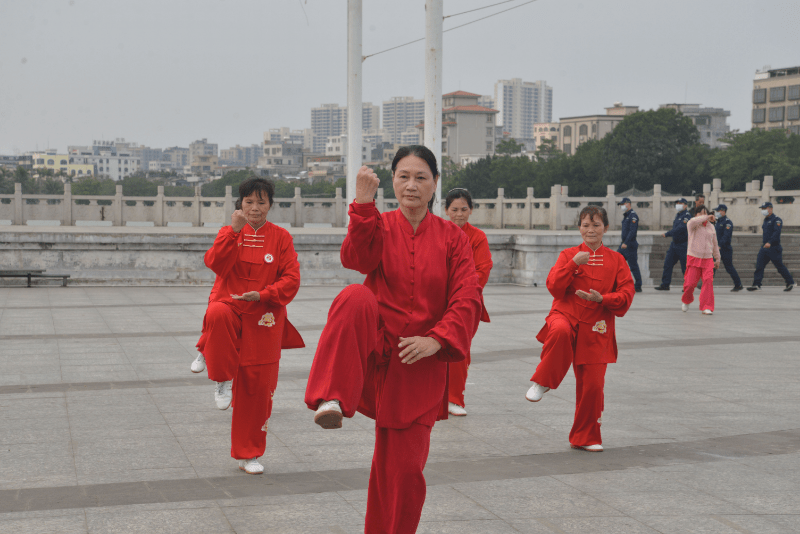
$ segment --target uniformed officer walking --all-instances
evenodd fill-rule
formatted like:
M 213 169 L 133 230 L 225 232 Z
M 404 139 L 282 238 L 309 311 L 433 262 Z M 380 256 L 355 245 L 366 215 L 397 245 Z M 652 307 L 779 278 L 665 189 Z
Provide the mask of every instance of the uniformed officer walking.
M 734 283 L 734 287 L 731 291 L 736 292 L 744 289 L 741 283 L 741 279 L 733 265 L 732 259 L 733 255 L 731 241 L 732 241 L 733 223 L 727 216 L 727 205 L 721 204 L 714 209 L 714 213 L 716 220 L 715 227 L 721 258 L 727 273 L 730 275 Z
M 773 206 L 771 202 L 766 202 L 760 207 L 762 215 L 765 217 L 762 227 L 762 247 L 759 251 L 756 262 L 753 285 L 747 288 L 750 291 L 760 290 L 766 265 L 772 261 L 778 271 L 784 279 L 786 283 L 785 291 L 790 291 L 794 286 L 794 281 L 790 273 L 782 261 L 782 247 L 780 243 L 780 236 L 782 228 L 782 220 L 773 213 Z
M 621 225 L 621 244 L 617 252 L 623 255 L 629 266 L 635 283 L 635 292 L 642 292 L 642 281 L 640 271 L 638 264 L 638 247 L 637 234 L 639 217 L 631 207 L 631 203 L 630 199 L 626 197 L 621 200 L 618 204 L 623 212 L 623 219 Z
M 664 263 L 661 285 L 654 288 L 660 291 L 669 291 L 673 269 L 676 263 L 680 262 L 681 270 L 685 275 L 687 256 L 688 233 L 687 224 L 691 217 L 687 210 L 688 202 L 684 197 L 676 201 L 675 208 L 677 212 L 673 222 L 673 226 L 671 230 L 663 234 L 662 237 L 672 237 L 672 241 L 666 255 Z

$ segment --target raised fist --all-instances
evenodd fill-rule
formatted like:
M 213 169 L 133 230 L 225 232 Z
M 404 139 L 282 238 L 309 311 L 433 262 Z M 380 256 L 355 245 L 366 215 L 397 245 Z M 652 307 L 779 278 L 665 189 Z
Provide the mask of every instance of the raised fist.
M 573 261 L 578 265 L 580 265 L 587 264 L 589 260 L 590 255 L 589 252 L 585 251 L 580 251 L 573 257 Z
M 357 173 L 356 182 L 356 192 L 355 199 L 358 204 L 369 203 L 373 201 L 378 188 L 380 184 L 380 180 L 370 167 L 362 166 Z
M 240 232 L 248 222 L 242 210 L 235 210 L 231 216 L 231 225 L 235 233 Z

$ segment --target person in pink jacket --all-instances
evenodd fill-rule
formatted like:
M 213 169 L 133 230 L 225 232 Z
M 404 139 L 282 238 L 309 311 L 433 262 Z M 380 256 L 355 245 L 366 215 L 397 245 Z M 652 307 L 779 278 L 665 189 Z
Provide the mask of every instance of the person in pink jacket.
M 688 234 L 687 263 L 682 296 L 682 311 L 686 312 L 694 299 L 694 291 L 700 279 L 702 279 L 702 286 L 699 301 L 701 312 L 706 315 L 713 315 L 714 305 L 713 283 L 714 269 L 718 268 L 720 263 L 720 256 L 715 227 L 715 220 L 713 214 L 709 214 L 708 209 L 703 205 L 698 205 L 695 209 L 694 217 L 688 221 L 687 226 Z

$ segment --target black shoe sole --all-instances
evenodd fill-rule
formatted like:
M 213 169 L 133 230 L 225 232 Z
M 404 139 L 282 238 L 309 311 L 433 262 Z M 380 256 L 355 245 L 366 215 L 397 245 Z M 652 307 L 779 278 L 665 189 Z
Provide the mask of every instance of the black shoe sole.
M 783 290 L 784 292 L 788 292 L 792 290 L 793 289 L 793 285 L 792 287 L 788 287 Z
M 761 289 L 761 287 L 759 286 L 757 287 L 750 287 L 746 288 L 748 292 L 749 291 L 756 291 Z
M 668 291 L 671 289 L 668 287 L 664 288 L 664 287 L 659 286 L 654 288 L 654 289 L 658 291 Z
M 745 288 L 742 286 L 737 286 L 732 289 L 731 292 L 737 292 L 742 290 Z

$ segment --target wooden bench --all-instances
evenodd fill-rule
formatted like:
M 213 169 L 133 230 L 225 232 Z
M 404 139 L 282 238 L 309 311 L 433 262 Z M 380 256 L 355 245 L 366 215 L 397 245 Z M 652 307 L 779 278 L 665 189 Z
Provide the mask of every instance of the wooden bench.
M 71 275 L 65 275 L 45 274 L 46 271 L 42 269 L 21 269 L 19 270 L 0 270 L 0 278 L 27 278 L 27 287 L 31 287 L 31 282 L 33 278 L 52 279 L 62 279 L 62 287 L 67 287 L 67 282 Z

